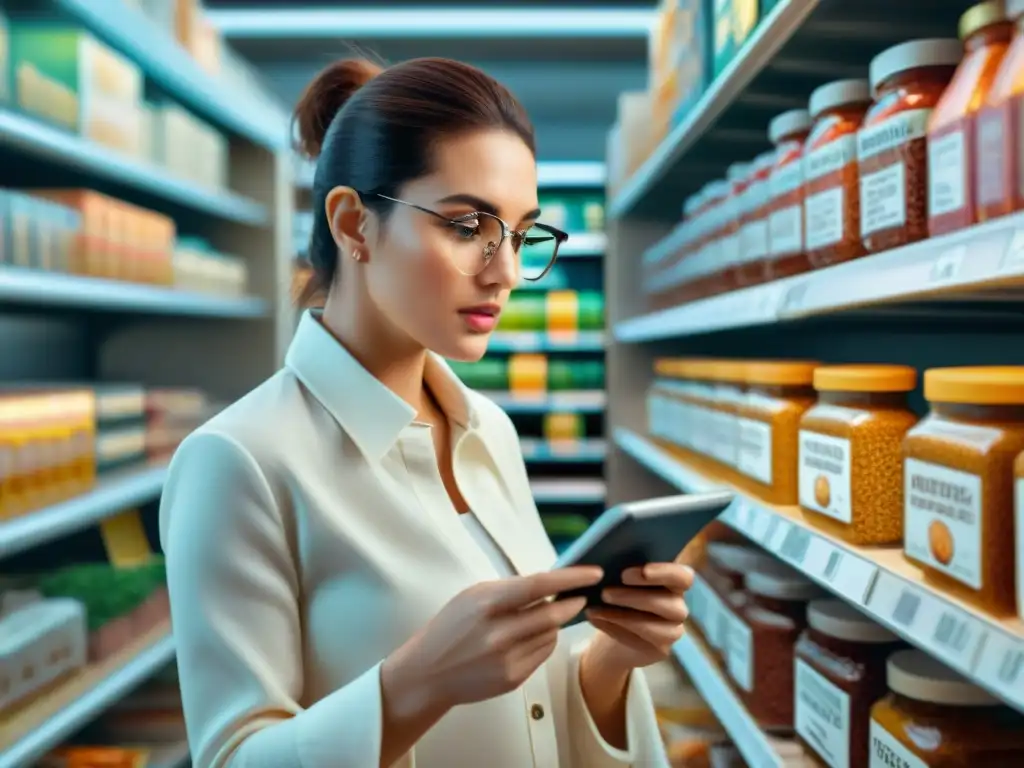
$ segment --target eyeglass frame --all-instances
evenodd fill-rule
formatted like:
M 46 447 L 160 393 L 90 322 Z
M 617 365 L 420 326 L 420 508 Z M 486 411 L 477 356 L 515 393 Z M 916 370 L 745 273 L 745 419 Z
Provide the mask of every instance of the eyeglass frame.
M 433 216 L 451 225 L 457 225 L 475 217 L 486 216 L 496 220 L 501 225 L 502 235 L 492 254 L 488 256 L 485 248 L 482 256 L 484 260 L 484 268 L 475 274 L 478 275 L 489 265 L 505 241 L 513 235 L 524 233 L 513 229 L 501 218 L 485 211 L 475 211 L 455 217 L 449 217 L 439 212 L 423 206 L 379 193 L 371 193 L 371 196 L 394 203 L 403 205 Z M 536 282 L 544 278 L 550 271 L 557 260 L 558 251 L 569 238 L 569 234 L 550 225 L 537 222 L 530 227 L 537 227 L 553 236 L 556 242 L 554 254 L 541 274 L 536 278 L 523 277 L 522 279 L 532 282 Z

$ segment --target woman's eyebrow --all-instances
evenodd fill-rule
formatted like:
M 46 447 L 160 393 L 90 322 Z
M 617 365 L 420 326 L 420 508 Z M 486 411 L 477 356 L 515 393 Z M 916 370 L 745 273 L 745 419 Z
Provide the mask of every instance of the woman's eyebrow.
M 447 196 L 438 200 L 436 204 L 464 204 L 471 207 L 476 211 L 487 213 L 494 216 L 499 216 L 498 208 L 486 200 L 475 195 L 464 193 L 458 193 Z M 522 217 L 521 221 L 535 220 L 541 215 L 541 208 L 535 208 Z

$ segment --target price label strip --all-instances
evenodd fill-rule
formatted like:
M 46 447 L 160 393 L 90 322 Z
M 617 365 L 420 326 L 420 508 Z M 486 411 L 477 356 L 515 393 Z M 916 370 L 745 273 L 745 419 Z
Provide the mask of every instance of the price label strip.
M 922 590 L 885 572 L 879 572 L 868 605 L 869 610 L 904 634 L 917 646 L 927 651 L 951 666 L 968 675 L 973 673 L 978 654 L 986 635 L 985 625 L 961 609 L 946 602 L 934 594 Z
M 799 569 L 803 570 L 814 537 L 808 530 L 796 525 L 791 525 L 785 536 L 782 540 L 778 552 L 780 557 Z
M 1014 230 L 1013 235 L 1003 256 L 1000 266 L 1000 273 L 1009 273 L 1024 272 L 1024 228 Z
M 997 630 L 993 630 L 989 633 L 975 673 L 977 680 L 1017 709 L 1024 712 L 1024 638 L 1018 638 Z
M 797 312 L 803 307 L 809 288 L 809 281 L 803 280 L 787 288 L 782 295 L 777 311 L 777 315 L 784 315 Z
M 768 550 L 774 554 L 781 556 L 781 549 L 790 532 L 795 526 L 789 522 L 781 518 L 776 518 L 777 522 L 766 541 L 765 545 Z
M 868 561 L 843 550 L 825 539 L 815 536 L 810 544 L 804 566 L 804 571 L 814 579 L 824 584 L 828 589 L 858 606 L 864 606 L 871 584 L 877 573 L 877 567 Z
M 957 281 L 966 255 L 966 246 L 960 245 L 951 248 L 944 252 L 933 262 L 929 277 L 929 284 L 934 285 L 942 285 Z
M 752 516 L 749 527 L 746 532 L 750 538 L 759 543 L 764 543 L 767 531 L 773 520 L 777 519 L 774 514 L 759 507 L 751 507 Z
M 731 506 L 734 511 L 732 523 L 737 530 L 745 534 L 749 531 L 751 519 L 752 509 L 745 499 L 738 495 Z

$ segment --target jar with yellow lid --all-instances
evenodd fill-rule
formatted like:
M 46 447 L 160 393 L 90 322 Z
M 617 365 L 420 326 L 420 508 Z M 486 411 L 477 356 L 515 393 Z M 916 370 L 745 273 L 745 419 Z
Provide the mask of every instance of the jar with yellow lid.
M 814 373 L 814 386 L 818 394 L 818 402 L 803 414 L 800 425 L 798 467 L 799 503 L 808 519 L 815 527 L 851 543 L 863 545 L 895 544 L 901 542 L 903 526 L 902 439 L 918 419 L 907 404 L 907 396 L 916 386 L 916 372 L 912 367 L 893 365 L 820 366 Z
M 686 379 L 681 376 L 686 364 L 685 360 L 663 358 L 655 361 L 654 368 L 654 379 L 647 393 L 647 416 L 648 434 L 655 439 L 675 443 L 677 434 L 682 433 L 687 417 L 687 404 L 685 398 Z
M 684 445 L 692 454 L 692 458 L 698 465 L 711 463 L 718 426 L 718 398 L 717 381 L 719 360 L 698 359 L 690 361 L 686 368 L 687 376 L 687 400 L 689 404 L 687 431 Z
M 1018 614 L 1024 621 L 1024 451 L 1016 459 L 1014 468 L 1015 504 L 1016 518 L 1015 522 L 1016 540 L 1016 562 Z
M 651 436 L 672 446 L 674 450 L 690 461 L 699 461 L 705 444 L 710 445 L 708 434 L 708 425 L 710 410 L 714 402 L 714 390 L 709 379 L 712 361 L 684 358 L 680 359 L 659 359 L 654 363 L 655 381 L 649 392 L 648 423 Z
M 742 477 L 741 483 L 769 503 L 793 505 L 798 501 L 797 468 L 799 423 L 804 412 L 814 404 L 813 375 L 817 363 L 805 361 L 761 361 L 745 364 L 746 394 L 739 410 L 737 467 Z
M 887 681 L 890 692 L 871 708 L 869 768 L 889 768 L 894 765 L 912 768 L 958 768 L 975 765 L 981 768 L 1017 768 L 1024 764 L 1024 717 L 1007 707 L 983 690 L 921 650 L 903 650 L 891 655 L 887 665 Z
M 1013 462 L 1024 447 L 1024 366 L 929 369 L 924 375 L 924 394 L 931 407 L 930 414 L 908 433 L 904 441 L 905 513 L 904 553 L 923 568 L 925 580 L 936 587 L 998 613 L 1014 612 L 1014 557 Z
M 711 366 L 714 388 L 714 407 L 711 428 L 712 434 L 708 454 L 729 477 L 736 468 L 739 442 L 739 414 L 743 401 L 745 390 L 745 364 L 738 361 L 719 361 Z

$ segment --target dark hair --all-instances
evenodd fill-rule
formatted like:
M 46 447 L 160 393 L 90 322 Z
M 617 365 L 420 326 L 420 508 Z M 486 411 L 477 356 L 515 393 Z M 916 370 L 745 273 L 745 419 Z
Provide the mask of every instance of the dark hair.
M 307 300 L 328 288 L 336 273 L 338 252 L 323 212 L 328 192 L 336 186 L 350 186 L 364 195 L 363 204 L 386 216 L 390 204 L 375 195 L 395 196 L 403 183 L 430 173 L 431 147 L 438 139 L 474 130 L 501 129 L 516 133 L 535 152 L 534 130 L 522 105 L 504 86 L 474 66 L 443 58 L 419 58 L 384 68 L 363 59 L 341 60 L 327 67 L 307 86 L 295 109 L 300 151 L 317 162 L 312 191 L 314 214 L 308 257 L 314 273 L 302 296 Z

